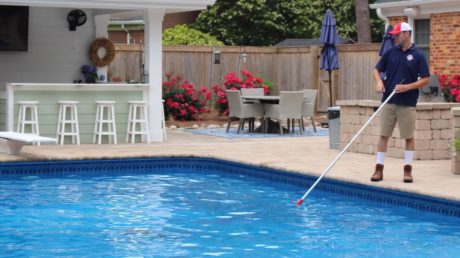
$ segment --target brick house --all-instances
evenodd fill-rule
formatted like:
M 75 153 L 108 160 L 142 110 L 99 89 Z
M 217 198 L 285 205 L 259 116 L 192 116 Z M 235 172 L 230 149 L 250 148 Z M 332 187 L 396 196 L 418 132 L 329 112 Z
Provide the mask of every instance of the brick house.
M 412 25 L 414 30 L 412 37 L 414 43 L 426 54 L 429 64 L 431 73 L 446 74 L 450 76 L 460 74 L 460 0 L 428 0 L 424 1 L 416 0 L 379 0 L 369 6 L 371 9 L 375 9 L 379 17 L 386 22 L 386 25 L 394 25 L 400 21 L 405 21 Z
M 108 27 L 109 34 L 109 38 L 112 42 L 120 44 L 142 44 L 144 40 L 144 23 L 141 16 L 137 17 L 116 17 L 112 19 Z M 199 15 L 200 11 L 189 11 L 185 12 L 165 14 L 163 21 L 162 26 L 163 31 L 176 25 L 181 24 L 189 24 L 194 22 Z

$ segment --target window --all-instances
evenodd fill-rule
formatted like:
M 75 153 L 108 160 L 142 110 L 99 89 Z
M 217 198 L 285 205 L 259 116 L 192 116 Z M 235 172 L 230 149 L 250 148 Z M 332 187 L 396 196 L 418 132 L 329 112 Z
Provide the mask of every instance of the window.
M 430 20 L 428 19 L 420 19 L 415 21 L 414 35 L 415 43 L 420 50 L 425 54 L 428 64 L 429 64 L 430 55 L 429 51 L 430 39 Z

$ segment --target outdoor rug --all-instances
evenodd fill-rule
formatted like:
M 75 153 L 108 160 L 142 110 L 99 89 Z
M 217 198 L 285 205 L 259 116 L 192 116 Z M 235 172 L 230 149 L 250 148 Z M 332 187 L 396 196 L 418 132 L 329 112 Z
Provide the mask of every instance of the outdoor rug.
M 299 134 L 298 128 L 297 127 L 294 134 L 290 133 L 286 133 L 282 135 L 276 134 L 250 133 L 246 130 L 242 131 L 237 135 L 237 128 L 230 128 L 229 132 L 227 133 L 225 128 L 199 129 L 185 129 L 185 131 L 197 134 L 201 134 L 206 135 L 226 138 L 230 139 L 235 138 L 262 138 L 285 137 L 298 137 L 321 136 L 329 136 L 328 129 L 320 128 L 317 127 L 317 133 L 314 132 L 313 128 L 306 128 L 302 135 Z

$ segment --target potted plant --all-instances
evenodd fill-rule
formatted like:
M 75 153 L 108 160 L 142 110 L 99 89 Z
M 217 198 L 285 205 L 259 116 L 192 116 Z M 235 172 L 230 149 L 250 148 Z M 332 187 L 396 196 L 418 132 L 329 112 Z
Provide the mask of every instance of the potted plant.
M 460 138 L 455 138 L 453 142 L 453 147 L 452 166 L 452 173 L 455 174 L 460 174 Z

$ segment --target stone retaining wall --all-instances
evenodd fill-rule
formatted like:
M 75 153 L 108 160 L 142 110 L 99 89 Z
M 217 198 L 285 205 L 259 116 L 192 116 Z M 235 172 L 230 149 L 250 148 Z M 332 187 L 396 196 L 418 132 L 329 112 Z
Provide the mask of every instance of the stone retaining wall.
M 414 158 L 420 160 L 431 160 L 450 159 L 452 156 L 450 148 L 453 136 L 453 117 L 451 111 L 451 107 L 460 107 L 460 103 L 422 103 L 418 104 L 416 109 L 417 117 L 415 131 L 416 150 Z M 380 102 L 376 101 L 362 100 L 341 100 L 336 102 L 340 107 L 340 136 L 341 146 L 344 147 L 359 130 L 366 123 L 373 113 L 379 107 Z M 375 154 L 380 130 L 380 114 L 376 117 L 356 140 L 349 151 L 360 153 Z M 388 145 L 387 156 L 403 158 L 405 146 L 405 140 L 400 138 L 398 124 L 395 129 Z

